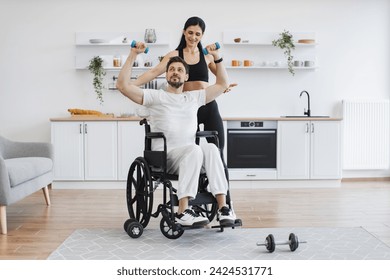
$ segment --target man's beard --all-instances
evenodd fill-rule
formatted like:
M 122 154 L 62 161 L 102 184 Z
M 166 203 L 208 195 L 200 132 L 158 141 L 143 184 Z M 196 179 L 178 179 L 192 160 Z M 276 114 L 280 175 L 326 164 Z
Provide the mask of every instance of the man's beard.
M 175 88 L 179 88 L 185 83 L 183 82 L 177 81 L 179 82 L 168 81 L 168 84 L 173 87 Z
M 179 77 L 175 75 L 171 77 L 170 80 L 167 81 L 169 85 L 177 89 L 178 88 L 180 88 L 184 83 L 185 82 L 181 82 Z M 176 81 L 176 82 L 172 80 L 175 78 L 179 81 Z

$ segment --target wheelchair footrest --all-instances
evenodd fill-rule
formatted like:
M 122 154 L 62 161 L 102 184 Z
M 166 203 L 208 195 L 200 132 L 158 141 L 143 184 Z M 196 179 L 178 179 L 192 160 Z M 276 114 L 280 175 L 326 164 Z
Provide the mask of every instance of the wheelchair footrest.
M 241 227 L 242 225 L 242 220 L 240 219 L 236 219 L 234 223 L 235 224 L 225 225 L 217 225 L 210 227 L 213 228 L 220 228 L 222 230 L 224 228 L 230 228 Z
M 207 228 L 208 225 L 206 224 L 202 224 L 204 225 L 197 225 L 187 226 L 183 226 L 181 227 L 185 230 L 196 229 Z

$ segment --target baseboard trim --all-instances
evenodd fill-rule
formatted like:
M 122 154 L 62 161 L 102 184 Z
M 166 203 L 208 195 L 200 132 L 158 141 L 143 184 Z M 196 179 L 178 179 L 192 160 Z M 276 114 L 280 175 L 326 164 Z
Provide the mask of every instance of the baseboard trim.
M 126 189 L 126 181 L 54 181 L 52 184 L 52 188 L 55 189 Z
M 340 181 L 345 182 L 367 182 L 374 181 L 378 182 L 385 181 L 390 181 L 390 177 L 366 177 L 362 178 L 344 178 Z
M 260 180 L 252 181 L 230 181 L 229 184 L 232 189 L 275 189 L 279 188 L 283 189 L 310 188 L 336 188 L 341 186 L 341 180 L 267 180 L 262 181 Z
M 266 180 L 240 181 L 230 180 L 230 187 L 240 189 L 263 188 L 325 188 L 340 187 L 342 182 L 368 182 L 372 181 L 379 182 L 384 181 L 382 182 L 390 181 L 390 177 L 380 177 L 376 178 L 344 178 L 340 180 Z M 126 181 L 53 181 L 51 188 L 54 189 L 126 189 Z M 174 188 L 178 182 L 173 181 Z

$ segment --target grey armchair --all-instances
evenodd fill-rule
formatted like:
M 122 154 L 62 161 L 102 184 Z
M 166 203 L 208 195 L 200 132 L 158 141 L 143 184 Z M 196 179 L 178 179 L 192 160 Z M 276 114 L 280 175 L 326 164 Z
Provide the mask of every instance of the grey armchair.
M 7 234 L 7 229 L 6 206 L 16 202 L 24 198 L 41 189 L 43 190 L 44 195 L 47 205 L 50 206 L 50 199 L 48 190 L 48 186 L 52 183 L 53 173 L 52 175 L 53 165 L 53 149 L 52 144 L 48 143 L 30 142 L 18 142 L 12 141 L 0 136 L 0 212 L 1 230 L 2 234 Z

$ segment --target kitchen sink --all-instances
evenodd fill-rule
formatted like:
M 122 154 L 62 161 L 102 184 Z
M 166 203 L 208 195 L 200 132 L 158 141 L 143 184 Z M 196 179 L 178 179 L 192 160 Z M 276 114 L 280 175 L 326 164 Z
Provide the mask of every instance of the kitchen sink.
M 280 116 L 283 118 L 330 118 L 330 116 L 312 116 L 308 117 L 310 116 L 304 116 L 300 115 L 298 116 Z

